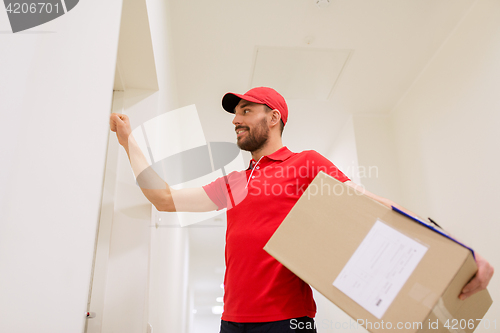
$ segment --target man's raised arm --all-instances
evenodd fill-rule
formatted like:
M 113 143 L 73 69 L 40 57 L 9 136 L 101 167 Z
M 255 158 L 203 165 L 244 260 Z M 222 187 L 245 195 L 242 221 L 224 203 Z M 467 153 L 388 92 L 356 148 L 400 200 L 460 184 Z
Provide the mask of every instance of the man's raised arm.
M 130 123 L 126 115 L 116 113 L 112 113 L 110 117 L 110 127 L 111 131 L 116 132 L 119 143 L 123 146 L 127 154 L 137 181 L 143 193 L 150 202 L 155 206 L 157 210 L 171 212 L 177 211 L 190 212 L 202 212 L 216 210 L 217 206 L 208 196 L 202 187 L 176 190 L 171 188 L 150 166 L 132 134 Z

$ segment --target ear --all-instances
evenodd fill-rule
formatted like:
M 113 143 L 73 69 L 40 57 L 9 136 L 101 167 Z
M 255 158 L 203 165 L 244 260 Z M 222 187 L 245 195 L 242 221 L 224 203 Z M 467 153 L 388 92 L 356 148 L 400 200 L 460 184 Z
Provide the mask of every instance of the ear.
M 271 121 L 270 125 L 274 127 L 274 126 L 278 124 L 279 126 L 281 118 L 281 114 L 279 110 L 275 109 L 273 109 L 271 115 Z

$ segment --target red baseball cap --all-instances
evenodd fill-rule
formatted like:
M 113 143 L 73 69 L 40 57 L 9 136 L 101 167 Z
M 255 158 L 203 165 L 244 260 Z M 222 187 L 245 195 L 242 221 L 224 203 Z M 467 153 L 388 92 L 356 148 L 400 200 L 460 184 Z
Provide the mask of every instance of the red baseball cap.
M 235 108 L 241 99 L 255 103 L 262 104 L 266 105 L 272 109 L 276 109 L 280 112 L 283 123 L 286 124 L 288 116 L 288 108 L 285 99 L 275 90 L 271 88 L 267 87 L 257 87 L 248 91 L 244 94 L 229 93 L 225 94 L 222 100 L 222 106 L 226 111 L 231 113 L 235 113 Z

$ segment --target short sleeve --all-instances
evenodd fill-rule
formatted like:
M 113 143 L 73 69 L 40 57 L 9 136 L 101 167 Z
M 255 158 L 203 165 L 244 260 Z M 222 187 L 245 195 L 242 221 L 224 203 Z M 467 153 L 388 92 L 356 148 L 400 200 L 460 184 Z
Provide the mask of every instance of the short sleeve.
M 217 206 L 219 211 L 220 210 L 225 208 L 230 209 L 244 200 L 248 192 L 246 185 L 247 182 L 246 171 L 234 171 L 225 176 L 217 179 L 211 183 L 207 184 L 203 188 L 209 197 Z
M 227 207 L 227 194 L 226 196 L 227 190 L 227 176 L 218 178 L 214 181 L 202 187 L 206 193 L 209 197 L 217 206 L 219 210 L 223 209 Z

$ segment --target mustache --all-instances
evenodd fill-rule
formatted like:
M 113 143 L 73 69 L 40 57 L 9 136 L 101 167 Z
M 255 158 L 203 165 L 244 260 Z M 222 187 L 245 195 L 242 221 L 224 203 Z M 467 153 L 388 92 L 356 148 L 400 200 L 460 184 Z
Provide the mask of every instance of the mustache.
M 241 129 L 244 129 L 249 130 L 249 127 L 243 126 L 237 126 L 235 129 L 235 131 L 237 131 Z

